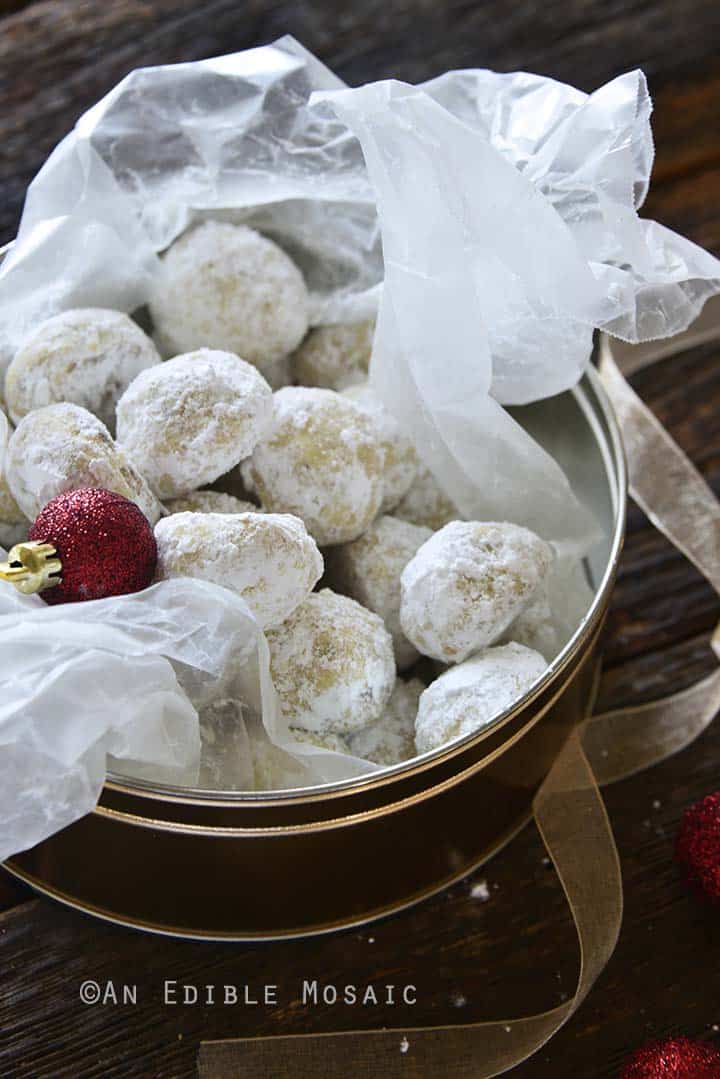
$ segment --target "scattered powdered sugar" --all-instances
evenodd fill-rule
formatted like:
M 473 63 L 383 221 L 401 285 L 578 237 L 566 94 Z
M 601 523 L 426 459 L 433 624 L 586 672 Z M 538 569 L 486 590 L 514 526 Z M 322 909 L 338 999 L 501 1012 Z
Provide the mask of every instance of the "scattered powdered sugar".
M 304 337 L 308 324 L 308 294 L 302 274 L 295 264 L 276 243 L 245 226 L 208 220 L 189 231 L 175 241 L 164 256 L 161 274 L 150 301 L 150 309 L 158 337 L 167 353 L 177 354 L 205 347 L 230 351 L 262 369 L 273 364 L 294 350 Z
M 181 512 L 161 519 L 155 529 L 158 551 L 157 578 L 162 579 L 173 577 L 194 577 L 208 580 L 237 592 L 246 601 L 262 628 L 276 626 L 287 618 L 310 593 L 322 574 L 323 559 L 314 541 L 308 534 L 302 521 L 293 516 L 250 512 L 237 514 Z
M 394 510 L 395 516 L 415 524 L 425 526 L 434 531 L 438 530 L 451 521 L 459 519 L 463 516 L 447 495 L 443 492 L 431 472 L 421 464 L 413 482 Z
M 422 753 L 441 747 L 453 739 L 470 734 L 486 725 L 523 696 L 546 669 L 546 662 L 540 654 L 515 642 L 490 648 L 451 668 L 434 681 L 421 695 L 416 722 L 416 744 L 418 753 Z
M 456 662 L 495 642 L 527 605 L 547 573 L 554 557 L 550 546 L 529 530 L 510 523 L 486 523 L 453 521 L 433 535 L 419 550 L 403 571 L 401 579 L 402 594 L 400 620 L 404 633 L 422 654 L 447 662 Z
M 385 456 L 383 478 L 384 490 L 381 508 L 383 512 L 390 512 L 400 501 L 410 488 L 417 474 L 419 463 L 416 451 L 411 441 L 402 430 L 399 423 L 387 410 L 367 382 L 347 389 L 342 393 L 368 413 L 376 423 Z
M 391 766 L 415 757 L 415 724 L 419 699 L 426 686 L 420 679 L 405 680 L 398 678 L 389 701 L 379 719 L 349 737 L 349 747 L 352 754 L 377 764 Z
M 6 458 L 6 474 L 8 485 L 20 508 L 30 520 L 34 520 L 42 508 L 58 494 L 87 487 L 108 489 L 124 496 L 136 503 L 151 524 L 156 523 L 163 509 L 143 477 L 121 447 L 115 443 L 105 425 L 87 410 L 71 403 L 57 403 L 30 413 L 20 421 L 9 442 Z
M 274 394 L 274 418 L 270 430 L 241 469 L 245 485 L 258 496 L 265 509 L 296 514 L 304 520 L 308 529 L 320 545 L 343 543 L 354 539 L 365 531 L 379 510 L 383 492 L 383 453 L 375 423 L 361 408 L 332 390 L 288 386 Z
M 291 359 L 295 379 L 299 384 L 342 391 L 350 386 L 366 381 L 369 367 L 374 331 L 374 319 L 361 322 L 324 326 L 311 330 Z
M 470 894 L 471 898 L 480 900 L 482 902 L 487 902 L 490 898 L 490 891 L 486 880 L 482 880 L 472 886 Z
M 160 356 L 152 341 L 127 314 L 107 309 L 87 308 L 61 312 L 38 326 L 15 355 L 6 373 L 5 388 L 6 401 L 12 417 L 16 422 L 32 410 L 57 402 L 70 402 L 85 408 L 103 421 L 111 432 L 115 430 L 115 413 L 117 401 L 128 386 L 142 370 L 160 363 Z
M 389 699 L 395 682 L 395 669 L 391 638 L 380 618 L 351 599 L 325 589 L 310 595 L 283 624 L 267 632 L 271 673 L 283 713 L 289 725 L 321 733 L 345 734 L 366 726 L 379 718 Z
M 121 398 L 117 411 L 118 442 L 125 447 L 160 498 L 180 495 L 212 481 L 232 468 L 251 452 L 270 426 L 273 407 L 271 389 L 255 368 L 231 353 L 202 348 L 141 372 Z
M 375 520 L 361 536 L 350 543 L 337 546 L 329 551 L 327 561 L 328 580 L 336 590 L 350 595 L 363 605 L 381 616 L 393 638 L 396 663 L 399 670 L 407 669 L 418 657 L 418 651 L 407 639 L 400 626 L 401 573 L 420 547 L 432 534 L 429 529 L 389 516 L 381 516 Z

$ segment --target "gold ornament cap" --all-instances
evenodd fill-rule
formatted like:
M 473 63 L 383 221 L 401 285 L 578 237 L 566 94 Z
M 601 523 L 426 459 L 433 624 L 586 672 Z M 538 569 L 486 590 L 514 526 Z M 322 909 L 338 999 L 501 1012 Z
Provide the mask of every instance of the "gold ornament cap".
M 16 545 L 10 550 L 7 562 L 0 562 L 0 579 L 12 583 L 18 591 L 24 594 L 31 594 L 41 592 L 60 584 L 62 580 L 62 564 L 53 545 L 37 541 L 26 541 Z

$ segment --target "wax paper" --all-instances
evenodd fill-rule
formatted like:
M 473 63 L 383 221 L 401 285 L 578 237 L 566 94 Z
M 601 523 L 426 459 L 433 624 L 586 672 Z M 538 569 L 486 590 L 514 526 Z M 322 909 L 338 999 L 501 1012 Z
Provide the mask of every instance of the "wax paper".
M 175 785 L 216 785 L 210 758 L 201 774 L 199 711 L 210 724 L 212 704 L 224 699 L 239 699 L 256 728 L 252 738 L 260 742 L 260 715 L 278 744 L 294 745 L 280 716 L 269 674 L 267 643 L 249 608 L 237 594 L 198 579 L 176 579 L 159 583 L 140 593 L 77 604 L 48 607 L 39 596 L 23 596 L 10 586 L 0 586 L 0 753 L 3 781 L 0 785 L 0 860 L 30 846 L 94 808 L 106 776 L 106 758 L 122 774 Z M 298 747 L 295 773 L 311 783 L 344 778 L 372 767 L 352 759 Z M 253 777 L 239 771 L 234 785 L 253 789 Z M 236 747 L 244 732 L 234 731 Z
M 413 437 L 422 458 L 466 516 L 511 520 L 528 526 L 561 546 L 575 565 L 597 535 L 593 520 L 558 465 L 504 408 L 551 396 L 574 385 L 589 362 L 593 331 L 599 327 L 632 341 L 672 334 L 688 325 L 720 283 L 719 262 L 688 241 L 637 215 L 647 189 L 653 154 L 648 90 L 640 71 L 621 76 L 590 95 L 540 76 L 473 71 L 449 72 L 418 87 L 387 81 L 350 90 L 291 38 L 272 45 L 212 60 L 134 71 L 88 112 L 51 155 L 29 189 L 16 244 L 0 266 L 0 372 L 39 321 L 69 307 L 98 305 L 135 313 L 152 295 L 163 250 L 188 227 L 208 217 L 247 222 L 277 240 L 301 266 L 310 290 L 313 325 L 378 316 L 370 379 L 384 403 Z M 241 599 L 201 581 L 169 581 L 137 595 L 53 609 L 4 587 L 0 591 L 0 735 L 6 780 L 0 794 L 0 856 L 29 845 L 91 808 L 99 792 L 106 761 L 135 775 L 211 784 L 223 776 L 211 746 L 253 757 L 253 780 L 267 786 L 326 781 L 372 768 L 365 762 L 294 743 L 279 713 L 268 669 L 267 643 Z M 205 781 L 200 760 L 201 733 L 205 741 Z
M 653 154 L 648 91 L 642 72 L 629 72 L 589 95 L 541 76 L 473 71 L 449 72 L 418 87 L 387 81 L 350 90 L 290 37 L 272 45 L 210 60 L 134 71 L 79 120 L 39 173 L 29 191 L 15 249 L 0 269 L 0 352 L 7 361 L 38 319 L 60 309 L 83 304 L 134 310 L 152 293 L 160 253 L 193 222 L 208 216 L 247 221 L 277 239 L 301 265 L 311 290 L 313 323 L 342 321 L 370 314 L 384 295 L 371 376 L 385 404 L 405 421 L 425 460 L 465 515 L 515 520 L 551 539 L 590 545 L 594 526 L 554 461 L 500 407 L 551 395 L 574 384 L 589 361 L 592 331 L 599 326 L 631 340 L 672 334 L 687 325 L 720 282 L 719 262 L 693 244 L 636 214 L 647 190 Z

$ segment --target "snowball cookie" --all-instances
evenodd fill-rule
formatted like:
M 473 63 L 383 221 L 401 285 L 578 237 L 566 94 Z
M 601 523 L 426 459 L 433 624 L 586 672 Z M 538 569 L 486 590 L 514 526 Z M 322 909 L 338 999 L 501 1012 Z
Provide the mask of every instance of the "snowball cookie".
M 0 546 L 8 550 L 17 543 L 26 539 L 30 523 L 12 495 L 4 476 L 0 473 Z
M 395 681 L 395 668 L 391 638 L 380 617 L 349 598 L 324 589 L 310 595 L 283 624 L 267 633 L 270 655 L 270 669 L 282 712 L 290 726 L 299 727 L 322 734 L 343 734 L 366 726 L 380 716 L 388 701 Z
M 255 368 L 231 353 L 208 349 L 200 349 L 144 371 L 123 394 L 117 409 L 117 437 L 161 498 L 179 495 L 208 483 L 227 472 L 248 455 L 270 426 L 273 406 L 271 389 Z
M 228 493 L 212 490 L 198 490 L 175 499 L 168 500 L 164 503 L 169 514 L 176 514 L 184 512 L 230 514 L 263 512 L 254 503 L 240 499 Z
M 87 487 L 104 488 L 122 495 L 136 503 L 151 524 L 155 524 L 164 510 L 142 476 L 120 446 L 115 443 L 105 425 L 87 410 L 70 403 L 57 403 L 31 412 L 21 420 L 9 441 L 6 459 L 6 478 L 11 492 L 20 508 L 30 520 L 34 520 L 42 508 L 58 494 Z
M 166 349 L 176 354 L 206 347 L 233 352 L 262 369 L 293 351 L 303 339 L 308 327 L 308 295 L 302 273 L 279 246 L 247 226 L 208 221 L 187 232 L 174 242 L 164 256 L 158 281 L 150 302 L 150 310 L 158 335 Z
M 5 377 L 5 396 L 12 418 L 16 422 L 31 411 L 58 402 L 71 402 L 87 409 L 103 421 L 110 430 L 114 431 L 116 404 L 123 392 L 141 371 L 160 363 L 160 356 L 150 338 L 125 313 L 97 308 L 66 310 L 42 323 L 14 356 Z
M 549 663 L 560 650 L 560 638 L 555 623 L 545 582 L 543 582 L 529 603 L 511 624 L 500 639 L 504 642 L 514 641 L 540 653 Z
M 529 602 L 545 577 L 553 559 L 552 548 L 528 529 L 509 523 L 488 523 L 453 521 L 437 532 L 421 547 L 402 572 L 400 622 L 405 634 L 422 654 L 447 662 L 459 662 L 474 652 L 495 642 Z
M 258 495 L 265 509 L 296 514 L 304 520 L 308 529 L 321 546 L 352 541 L 365 530 L 379 511 L 383 494 L 384 456 L 375 422 L 357 405 L 331 390 L 301 387 L 287 387 L 274 394 L 274 419 L 269 432 L 242 467 L 243 478 L 251 490 Z
M 440 529 L 451 521 L 459 519 L 462 515 L 452 501 L 441 489 L 431 472 L 425 466 L 420 465 L 412 485 L 394 509 L 394 515 L 411 523 L 425 526 L 435 531 Z
M 434 681 L 421 695 L 416 720 L 416 747 L 419 754 L 441 747 L 455 738 L 469 734 L 484 727 L 523 696 L 546 669 L 546 662 L 539 653 L 514 642 L 489 648 L 450 669 Z
M 369 609 L 380 615 L 392 637 L 397 667 L 400 671 L 411 665 L 418 657 L 418 652 L 405 636 L 400 625 L 401 575 L 404 568 L 418 550 L 432 535 L 430 530 L 390 516 L 381 516 L 372 523 L 364 534 L 352 542 L 332 548 L 328 553 L 327 562 L 328 579 L 334 588 L 348 594 Z
M 415 756 L 415 724 L 419 699 L 425 688 L 424 682 L 417 678 L 406 681 L 401 679 L 397 680 L 390 699 L 382 716 L 367 727 L 351 735 L 348 740 L 350 752 L 354 755 L 378 764 L 388 766 L 400 763 Z
M 367 412 L 376 422 L 385 456 L 385 461 L 383 477 L 384 488 L 381 508 L 383 512 L 391 512 L 410 488 L 417 474 L 419 463 L 415 449 L 409 438 L 405 435 L 396 419 L 384 407 L 380 400 L 368 384 L 364 384 L 344 389 L 343 394 Z
M 372 348 L 375 324 L 373 319 L 361 322 L 338 325 L 322 326 L 311 330 L 291 359 L 295 378 L 299 384 L 338 390 L 366 381 Z
M 0 546 L 8 550 L 17 543 L 27 538 L 27 533 L 29 526 L 28 520 L 20 509 L 11 493 L 5 478 L 5 456 L 11 429 L 4 412 L 0 411 Z
M 27 539 L 30 523 L 17 504 L 11 493 L 6 481 L 0 474 L 0 547 L 8 551 L 16 544 Z
M 282 623 L 310 593 L 323 573 L 323 558 L 299 518 L 288 515 L 249 513 L 232 514 L 182 512 L 163 518 L 154 528 L 158 551 L 157 578 L 192 577 L 208 580 L 239 593 L 247 603 L 263 629 Z

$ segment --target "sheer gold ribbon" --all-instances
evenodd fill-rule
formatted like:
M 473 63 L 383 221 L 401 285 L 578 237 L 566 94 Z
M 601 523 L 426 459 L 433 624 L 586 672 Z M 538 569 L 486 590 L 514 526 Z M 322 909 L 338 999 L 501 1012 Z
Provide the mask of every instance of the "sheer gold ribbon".
M 686 691 L 645 705 L 594 716 L 575 729 L 534 800 L 534 819 L 562 884 L 576 927 L 580 948 L 580 969 L 575 996 L 560 1006 L 540 1014 L 495 1023 L 314 1035 L 277 1036 L 202 1043 L 199 1061 L 200 1079 L 332 1079 L 352 1073 L 354 1079 L 433 1079 L 451 1072 L 472 1079 L 490 1079 L 521 1063 L 548 1041 L 580 1005 L 614 950 L 622 919 L 622 883 L 616 848 L 598 787 L 646 768 L 685 747 L 707 727 L 720 707 L 720 669 Z M 651 520 L 704 575 L 720 595 L 720 504 L 690 461 L 628 385 L 605 338 L 600 349 L 600 374 L 620 420 L 628 458 L 631 494 Z M 651 348 L 631 351 L 626 368 L 634 370 L 668 353 L 665 345 L 654 354 Z M 720 628 L 716 630 L 711 644 L 720 658 Z

